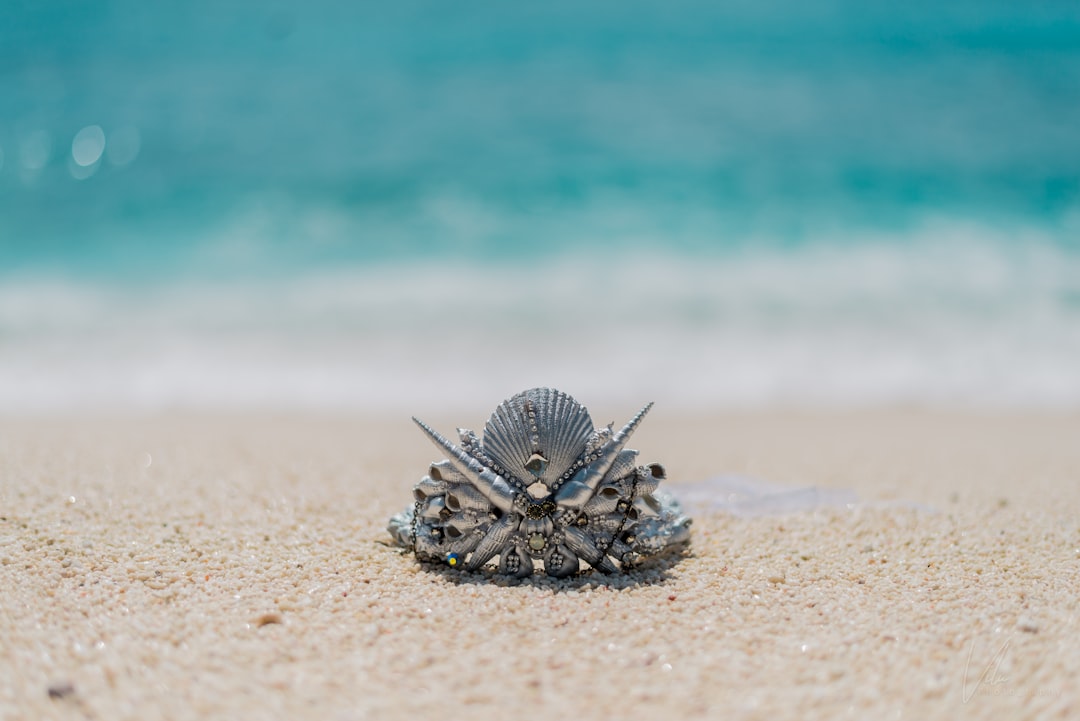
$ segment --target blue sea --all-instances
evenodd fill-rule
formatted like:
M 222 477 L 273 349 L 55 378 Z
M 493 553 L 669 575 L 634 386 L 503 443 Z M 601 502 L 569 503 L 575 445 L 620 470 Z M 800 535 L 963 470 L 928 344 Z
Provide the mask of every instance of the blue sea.
M 0 413 L 114 409 L 302 409 L 369 412 L 489 407 L 526 386 L 556 385 L 587 403 L 703 410 L 773 406 L 938 406 L 1077 409 L 1080 405 L 1080 5 L 1069 2 L 768 2 L 308 2 L 5 1 L 0 9 Z

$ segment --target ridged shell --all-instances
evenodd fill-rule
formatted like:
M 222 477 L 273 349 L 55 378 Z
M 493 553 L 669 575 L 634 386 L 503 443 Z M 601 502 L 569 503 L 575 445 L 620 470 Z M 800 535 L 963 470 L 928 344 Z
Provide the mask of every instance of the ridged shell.
M 486 424 L 482 444 L 485 453 L 510 474 L 529 484 L 536 477 L 524 467 L 534 452 L 539 452 L 549 463 L 537 479 L 550 487 L 566 472 L 583 453 L 593 429 L 593 424 L 586 409 L 569 395 L 553 389 L 535 388 L 520 393 L 505 401 L 497 407 Z M 532 420 L 529 415 L 530 406 L 535 415 L 536 433 L 532 431 Z M 531 439 L 535 434 L 537 441 L 535 447 Z
M 466 482 L 465 476 L 455 469 L 449 461 L 445 459 L 431 464 L 429 471 L 430 477 L 438 481 L 445 481 L 449 483 L 462 483 Z
M 590 521 L 589 530 L 595 533 L 601 533 L 612 534 L 620 528 L 625 528 L 632 525 L 633 521 L 629 516 L 637 514 L 632 508 L 629 513 L 610 513 L 605 515 L 589 516 Z
M 636 460 L 638 455 L 638 451 L 630 449 L 625 449 L 619 453 L 611 468 L 604 477 L 604 481 L 614 481 L 622 479 L 628 476 L 636 470 Z
M 636 495 L 641 496 L 653 493 L 657 488 L 659 483 L 659 479 L 651 473 L 649 467 L 641 467 L 637 469 L 635 477 L 636 483 Z
M 454 553 L 460 556 L 464 556 L 473 551 L 480 542 L 483 537 L 479 534 L 470 532 L 464 534 L 458 538 L 453 538 L 444 541 L 444 545 L 440 547 L 443 559 L 449 553 Z
M 477 490 L 468 484 L 458 484 L 446 491 L 446 505 L 451 511 L 456 512 L 463 510 L 469 510 L 480 511 L 492 508 L 490 502 Z
M 617 568 L 597 546 L 594 540 L 578 528 L 569 527 L 564 530 L 565 545 L 577 556 L 587 561 L 594 568 L 604 573 L 610 573 L 617 572 Z
M 588 518 L 594 518 L 602 515 L 606 515 L 614 512 L 618 503 L 622 500 L 624 495 L 618 483 L 607 485 L 602 486 L 588 503 L 586 503 L 582 510 Z
M 449 487 L 449 484 L 443 481 L 434 479 L 430 476 L 425 476 L 421 480 L 414 488 L 413 493 L 415 500 L 422 502 L 428 498 L 444 494 Z
M 482 566 L 502 549 L 513 534 L 517 524 L 515 517 L 511 515 L 507 515 L 489 527 L 470 557 L 465 567 L 467 570 L 474 571 Z

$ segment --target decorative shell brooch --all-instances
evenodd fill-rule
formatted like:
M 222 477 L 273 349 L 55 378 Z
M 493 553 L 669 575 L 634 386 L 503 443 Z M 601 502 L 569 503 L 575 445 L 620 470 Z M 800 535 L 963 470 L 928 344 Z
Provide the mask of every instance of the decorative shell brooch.
M 415 504 L 391 519 L 388 529 L 398 545 L 413 551 L 421 561 L 441 562 L 473 572 L 497 557 L 498 573 L 519 578 L 530 575 L 541 564 L 547 574 L 560 578 L 578 573 L 584 563 L 606 574 L 629 570 L 645 559 L 688 545 L 691 520 L 684 515 L 675 499 L 657 488 L 666 475 L 661 464 L 636 465 L 638 452 L 624 446 L 651 407 L 651 402 L 617 432 L 610 427 L 595 429 L 587 409 L 567 394 L 548 388 L 533 388 L 500 403 L 487 422 L 481 439 L 471 430 L 459 429 L 460 445 L 456 445 L 418 419 L 413 419 L 447 458 L 434 463 L 413 490 Z

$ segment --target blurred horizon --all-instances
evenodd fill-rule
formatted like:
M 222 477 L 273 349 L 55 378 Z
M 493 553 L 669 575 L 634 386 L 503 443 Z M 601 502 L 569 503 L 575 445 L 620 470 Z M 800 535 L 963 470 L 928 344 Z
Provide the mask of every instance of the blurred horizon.
M 894 4 L 831 0 L 806 2 L 473 4 L 321 2 L 51 3 L 15 0 L 0 7 L 0 407 L 24 409 L 90 406 L 345 405 L 464 402 L 502 376 L 507 387 L 560 382 L 595 387 L 608 398 L 645 390 L 687 406 L 803 402 L 1080 406 L 1080 206 L 1080 6 L 1058 1 L 1021 6 L 1001 0 Z M 500 346 L 500 362 L 469 350 Z

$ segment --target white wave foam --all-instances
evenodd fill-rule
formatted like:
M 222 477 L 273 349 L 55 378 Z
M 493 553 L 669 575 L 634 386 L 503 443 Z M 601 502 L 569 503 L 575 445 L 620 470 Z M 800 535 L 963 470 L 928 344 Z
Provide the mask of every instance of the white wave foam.
M 1080 258 L 1042 239 L 986 240 L 986 231 L 976 231 L 977 239 L 937 232 L 917 240 L 823 245 L 782 252 L 763 250 L 707 259 L 669 256 L 565 257 L 540 263 L 372 266 L 271 281 L 215 284 L 177 281 L 139 288 L 10 278 L 0 286 L 0 409 L 9 412 L 98 408 L 248 408 L 393 409 L 488 408 L 503 397 L 534 384 L 557 385 L 593 404 L 652 398 L 672 407 L 703 408 L 776 404 L 852 405 L 911 403 L 977 406 L 1078 407 L 1080 396 Z

